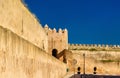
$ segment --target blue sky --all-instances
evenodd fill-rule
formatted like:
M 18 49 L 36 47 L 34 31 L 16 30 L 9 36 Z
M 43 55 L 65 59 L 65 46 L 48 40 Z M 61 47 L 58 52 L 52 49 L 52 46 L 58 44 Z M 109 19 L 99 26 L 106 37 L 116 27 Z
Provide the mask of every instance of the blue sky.
M 25 2 L 32 13 L 34 13 L 40 21 L 40 22 L 43 26 L 46 24 L 48 24 L 50 28 L 57 28 L 55 29 L 63 28 L 61 29 L 67 28 L 69 32 L 69 43 L 89 44 L 120 44 L 120 0 L 25 0 Z

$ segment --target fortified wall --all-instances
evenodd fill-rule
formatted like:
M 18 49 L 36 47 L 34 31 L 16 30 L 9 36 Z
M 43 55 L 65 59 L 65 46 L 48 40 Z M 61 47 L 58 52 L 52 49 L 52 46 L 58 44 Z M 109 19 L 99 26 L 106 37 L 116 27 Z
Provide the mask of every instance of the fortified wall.
M 30 13 L 30 12 L 25 5 L 25 4 L 22 3 L 22 0 L 0 0 L 0 25 L 3 26 L 5 26 L 3 27 L 9 29 L 13 32 L 27 40 L 31 42 L 37 46 L 43 49 L 47 52 L 48 52 L 48 39 L 46 34 L 40 23 L 38 21 L 33 14 Z
M 67 29 L 61 30 L 63 29 L 59 29 L 58 32 L 55 28 L 53 29 L 49 28 L 49 26 L 45 25 L 43 29 L 41 25 L 38 21 L 36 17 L 32 14 L 30 12 L 27 8 L 22 2 L 22 0 L 0 0 L 0 61 L 0 77 L 3 78 L 63 78 L 63 77 L 66 73 L 66 64 L 51 56 L 53 50 L 56 49 L 60 54 L 59 56 L 64 55 L 61 52 L 62 50 L 67 49 L 71 50 L 73 52 L 73 56 L 72 58 L 72 54 L 69 54 L 67 58 L 71 60 L 69 60 L 69 64 L 72 64 L 72 59 L 76 58 L 77 60 L 78 61 L 80 56 L 81 58 L 83 53 L 86 53 L 88 57 L 87 56 L 88 60 L 90 58 L 102 61 L 107 60 L 111 60 L 111 56 L 113 58 L 116 57 L 116 58 L 112 60 L 112 61 L 116 61 L 116 59 L 119 63 L 119 57 L 117 57 L 116 56 L 116 55 L 120 55 L 120 45 L 100 45 L 90 44 L 92 45 L 86 44 L 69 44 L 68 46 L 68 33 Z M 83 63 L 82 62 L 78 62 L 78 66 L 79 65 Z M 91 59 L 89 62 L 88 66 L 89 65 L 91 64 Z M 89 51 L 95 51 L 93 52 L 89 53 L 91 52 Z M 107 53 L 109 52 L 107 51 L 113 51 L 111 52 Z M 75 52 L 77 55 L 74 55 Z M 78 58 L 76 57 L 79 54 Z M 95 52 L 98 51 L 98 53 Z M 116 69 L 118 69 L 117 66 Z M 114 52 L 117 51 L 119 52 Z
M 119 50 L 120 52 L 120 45 L 103 45 L 97 44 L 99 45 L 95 44 L 69 44 L 68 48 L 69 46 L 69 50 L 91 50 L 92 52 L 92 50 L 96 51 L 99 50 L 97 51 L 101 50 L 105 51 L 106 50 L 114 50 L 112 51 Z
M 50 54 L 52 54 L 52 50 L 55 49 L 59 52 L 58 53 L 65 49 L 68 49 L 68 33 L 67 29 L 62 30 L 61 27 L 58 31 L 54 28 L 55 29 L 48 28 L 50 27 L 46 24 L 44 27 L 45 30 L 47 34 L 48 38 L 48 46 L 49 44 L 48 49 Z
M 73 54 L 73 59 L 76 59 L 77 61 L 76 68 L 75 66 L 76 70 L 79 65 L 81 68 L 81 72 L 83 73 L 84 68 L 83 67 L 84 63 L 83 61 L 85 57 L 86 68 L 85 69 L 86 69 L 86 73 L 91 74 L 93 73 L 93 69 L 96 65 L 97 69 L 97 74 L 105 74 L 118 75 L 120 71 L 120 67 L 119 69 L 120 65 L 120 45 L 103 45 L 97 44 L 99 45 L 93 44 L 69 44 L 69 49 Z M 75 68 L 71 66 L 71 69 Z M 85 56 L 82 55 L 85 54 Z
M 0 26 L 0 78 L 63 78 L 66 72 L 66 65 L 57 59 L 47 54 L 44 50 L 40 48 L 28 41 L 22 38 L 15 33 L 12 32 L 8 29 L 6 29 Z
M 63 77 L 66 73 L 66 64 L 53 57 L 49 54 L 48 53 L 48 36 L 45 31 L 39 23 L 38 21 L 33 14 L 31 14 L 29 10 L 27 8 L 22 2 L 22 0 L 0 0 L 0 77 L 3 78 L 63 78 Z

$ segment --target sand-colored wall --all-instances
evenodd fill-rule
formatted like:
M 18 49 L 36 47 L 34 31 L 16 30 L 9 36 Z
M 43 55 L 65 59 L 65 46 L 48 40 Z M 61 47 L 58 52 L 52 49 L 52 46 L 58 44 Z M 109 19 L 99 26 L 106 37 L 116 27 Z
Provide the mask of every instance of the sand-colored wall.
M 68 48 L 69 46 L 69 50 L 83 50 L 94 51 L 92 50 L 96 51 L 94 50 L 99 51 L 120 51 L 120 45 L 111 45 L 97 44 L 69 44 Z
M 63 29 L 63 31 L 60 27 L 59 30 L 54 29 L 56 28 L 52 29 L 48 27 L 50 26 L 46 25 L 45 26 L 44 28 L 48 35 L 48 43 L 49 47 L 48 45 L 49 54 L 52 54 L 52 50 L 55 49 L 57 49 L 58 53 L 59 53 L 65 49 L 68 49 L 68 33 L 67 29 Z
M 116 75 L 116 74 L 118 75 L 120 71 L 120 51 L 97 51 L 81 50 L 71 50 L 73 54 L 72 57 L 72 59 L 70 61 L 70 68 L 73 69 L 74 67 L 72 64 L 72 60 L 75 59 L 77 60 L 77 64 L 75 66 L 77 72 L 77 67 L 80 66 L 81 68 L 81 73 L 83 73 L 84 61 L 83 53 L 84 54 L 85 52 L 85 69 L 87 74 L 93 74 L 93 68 L 96 67 L 97 67 L 97 74 L 109 74 Z
M 18 35 L 31 42 L 35 45 L 41 48 L 42 49 L 44 49 L 47 53 L 48 51 L 48 39 L 46 34 L 44 30 L 37 20 L 34 15 L 30 13 L 30 12 L 21 1 L 23 0 L 0 0 L 0 25 L 3 26 L 5 27 L 3 28 L 7 28 L 9 29 Z
M 7 29 L 0 27 L 0 78 L 63 78 L 66 72 L 66 65 L 58 60 L 56 58 L 52 57 L 41 49 L 34 45 L 30 42 L 20 37 L 16 34 Z

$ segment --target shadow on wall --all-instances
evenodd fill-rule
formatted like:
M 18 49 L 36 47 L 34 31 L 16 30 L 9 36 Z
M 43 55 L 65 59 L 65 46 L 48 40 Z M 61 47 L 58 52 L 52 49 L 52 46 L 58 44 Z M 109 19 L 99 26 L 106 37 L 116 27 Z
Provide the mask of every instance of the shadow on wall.
M 58 50 L 57 49 L 53 49 L 52 52 L 52 56 L 58 59 L 63 58 L 61 60 L 65 63 L 67 63 L 67 59 L 66 56 L 68 52 L 71 52 L 69 50 L 65 49 L 62 51 L 58 53 Z
M 57 57 L 58 50 L 57 49 L 53 49 L 52 52 L 52 57 L 53 55 L 56 59 Z

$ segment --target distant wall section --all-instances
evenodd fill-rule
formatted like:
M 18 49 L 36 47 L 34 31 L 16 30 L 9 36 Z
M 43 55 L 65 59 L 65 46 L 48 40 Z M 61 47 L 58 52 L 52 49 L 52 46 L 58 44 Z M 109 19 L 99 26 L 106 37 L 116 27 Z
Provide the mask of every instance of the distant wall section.
M 96 44 L 69 44 L 68 48 L 69 46 L 69 50 L 85 50 L 96 51 L 100 51 L 100 50 L 104 51 L 111 50 L 116 51 L 120 51 L 120 45 L 106 45 L 102 44 L 104 45 Z

